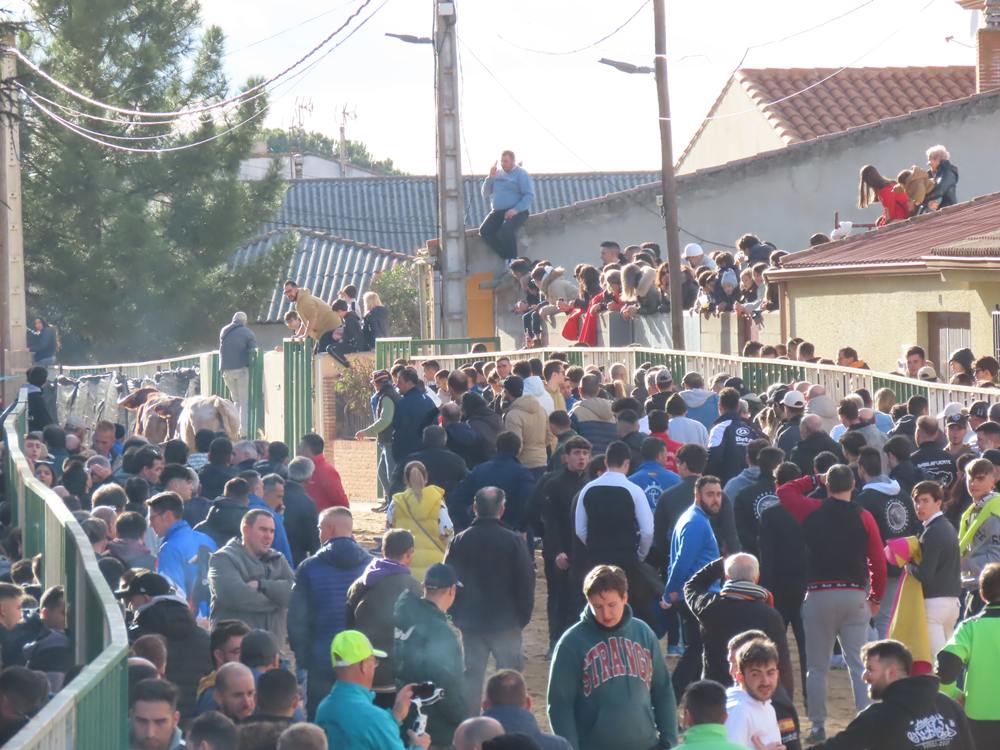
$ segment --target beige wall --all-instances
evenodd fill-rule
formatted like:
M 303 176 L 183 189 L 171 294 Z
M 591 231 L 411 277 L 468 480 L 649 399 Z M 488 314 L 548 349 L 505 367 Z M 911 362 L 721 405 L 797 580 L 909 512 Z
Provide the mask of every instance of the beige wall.
M 731 80 L 713 116 L 719 119 L 710 120 L 701 132 L 693 137 L 697 139 L 691 150 L 678 165 L 678 175 L 717 165 L 763 152 L 783 147 L 785 144 L 740 84 Z
M 815 343 L 817 356 L 835 358 L 837 349 L 852 345 L 873 370 L 893 371 L 906 346 L 916 344 L 928 347 L 927 314 L 935 312 L 966 312 L 970 313 L 972 350 L 979 356 L 994 354 L 991 311 L 1000 298 L 1000 272 L 986 272 L 977 274 L 945 272 L 944 280 L 939 272 L 920 275 L 879 276 L 850 276 L 788 280 L 790 326 L 791 334 Z

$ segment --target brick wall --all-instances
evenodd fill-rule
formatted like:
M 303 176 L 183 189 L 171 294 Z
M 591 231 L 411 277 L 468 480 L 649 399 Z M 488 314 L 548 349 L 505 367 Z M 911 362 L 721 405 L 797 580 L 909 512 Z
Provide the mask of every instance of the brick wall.
M 326 455 L 333 462 L 341 476 L 347 494 L 352 503 L 356 501 L 375 502 L 377 491 L 377 460 L 376 445 L 374 441 L 335 440 L 327 443 Z

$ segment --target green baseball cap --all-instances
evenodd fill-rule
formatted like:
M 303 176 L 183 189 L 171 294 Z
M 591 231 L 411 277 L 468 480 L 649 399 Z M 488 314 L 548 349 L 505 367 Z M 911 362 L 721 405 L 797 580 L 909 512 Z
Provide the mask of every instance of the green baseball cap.
M 367 636 L 356 630 L 345 630 L 337 634 L 331 644 L 331 659 L 334 667 L 347 667 L 361 662 L 373 655 L 379 658 L 387 658 L 387 653 L 373 648 Z

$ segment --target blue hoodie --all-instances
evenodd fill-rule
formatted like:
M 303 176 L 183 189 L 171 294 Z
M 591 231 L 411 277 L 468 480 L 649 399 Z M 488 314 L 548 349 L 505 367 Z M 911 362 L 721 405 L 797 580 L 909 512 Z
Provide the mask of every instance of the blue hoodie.
M 645 494 L 651 509 L 655 509 L 660 496 L 663 492 L 680 483 L 680 476 L 676 473 L 667 469 L 657 461 L 651 460 L 645 462 L 639 466 L 637 471 L 628 477 L 631 482 L 639 486 Z
M 172 582 L 180 595 L 197 608 L 198 615 L 208 616 L 209 608 L 209 591 L 207 585 L 198 585 L 203 577 L 207 577 L 207 555 L 199 555 L 203 550 L 209 553 L 217 551 L 217 546 L 212 538 L 206 534 L 193 530 L 186 521 L 181 520 L 172 525 L 163 538 L 157 558 L 157 572 Z M 205 560 L 206 567 L 204 571 L 199 571 L 199 563 L 190 561 L 200 557 Z
M 706 389 L 690 389 L 680 391 L 679 394 L 689 409 L 685 416 L 698 422 L 705 426 L 706 430 L 711 430 L 719 416 L 718 394 Z
M 287 619 L 289 641 L 299 664 L 332 678 L 333 672 L 330 656 L 330 644 L 334 636 L 346 628 L 346 605 L 347 593 L 352 583 L 364 573 L 373 557 L 351 537 L 339 537 L 328 541 L 313 555 L 302 561 L 297 570 Z
M 664 598 L 669 599 L 669 593 L 677 592 L 683 601 L 683 586 L 695 573 L 720 556 L 718 545 L 708 515 L 697 504 L 692 504 L 678 519 L 672 534 L 670 548 L 670 563 L 667 582 L 664 591 Z

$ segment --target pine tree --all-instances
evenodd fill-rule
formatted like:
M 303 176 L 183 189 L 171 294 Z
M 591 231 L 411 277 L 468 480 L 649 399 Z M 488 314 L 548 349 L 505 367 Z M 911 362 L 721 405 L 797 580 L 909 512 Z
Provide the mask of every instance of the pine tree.
M 242 182 L 237 179 L 239 164 L 259 135 L 267 96 L 262 96 L 228 111 L 192 116 L 182 129 L 130 127 L 74 117 L 84 127 L 116 135 L 166 135 L 160 140 L 119 141 L 125 146 L 163 148 L 203 140 L 259 113 L 258 118 L 211 142 L 191 149 L 161 154 L 132 154 L 93 144 L 59 125 L 26 103 L 23 110 L 22 145 L 26 270 L 30 316 L 44 316 L 61 329 L 62 361 L 132 361 L 213 347 L 219 329 L 236 310 L 245 310 L 253 320 L 270 294 L 287 246 L 250 267 L 230 268 L 231 255 L 276 211 L 284 187 L 275 170 L 264 181 Z M 55 78 L 97 100 L 141 111 L 173 111 L 233 95 L 223 70 L 224 37 L 218 26 L 202 29 L 197 0 L 33 0 L 34 24 L 20 42 L 34 61 Z M 109 118 L 109 113 L 79 102 L 38 78 L 27 77 L 28 88 L 66 106 Z

